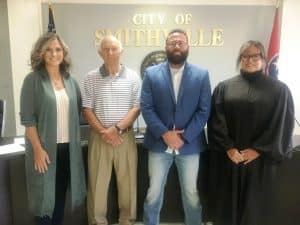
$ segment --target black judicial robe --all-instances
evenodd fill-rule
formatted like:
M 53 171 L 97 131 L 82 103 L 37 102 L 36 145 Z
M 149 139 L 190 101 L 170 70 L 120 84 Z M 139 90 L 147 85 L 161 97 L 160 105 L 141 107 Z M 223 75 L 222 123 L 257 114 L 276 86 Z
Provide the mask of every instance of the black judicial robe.
M 276 171 L 283 159 L 289 156 L 292 150 L 292 145 L 291 141 L 294 123 L 294 108 L 291 94 L 287 86 L 283 83 L 270 77 L 263 75 L 261 71 L 251 73 L 244 73 L 225 81 L 221 82 L 215 89 L 213 94 L 212 103 L 211 116 L 208 122 L 208 135 L 210 150 L 210 189 L 211 193 L 210 204 L 210 213 L 213 219 L 215 225 L 267 225 L 267 224 L 278 225 L 272 221 L 274 202 L 274 194 L 276 175 Z M 225 152 L 231 148 L 236 148 L 240 150 L 251 148 L 256 150 L 261 154 L 259 158 L 245 165 L 241 163 L 237 165 L 230 160 Z

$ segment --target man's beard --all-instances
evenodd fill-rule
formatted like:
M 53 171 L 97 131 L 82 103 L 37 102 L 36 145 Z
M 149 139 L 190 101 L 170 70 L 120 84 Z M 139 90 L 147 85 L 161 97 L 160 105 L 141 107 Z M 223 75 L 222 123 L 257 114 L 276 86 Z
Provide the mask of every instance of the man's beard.
M 188 56 L 188 50 L 184 52 L 183 53 L 182 51 L 180 55 L 175 55 L 174 53 L 170 51 L 166 51 L 167 58 L 169 63 L 177 65 L 182 64 L 185 62 Z

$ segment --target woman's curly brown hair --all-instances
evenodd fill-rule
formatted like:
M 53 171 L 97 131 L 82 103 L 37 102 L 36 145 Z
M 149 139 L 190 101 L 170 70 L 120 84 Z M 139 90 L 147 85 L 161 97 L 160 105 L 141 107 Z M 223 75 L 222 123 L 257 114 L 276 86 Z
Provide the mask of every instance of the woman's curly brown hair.
M 31 52 L 31 57 L 30 64 L 33 71 L 36 71 L 41 69 L 45 67 L 44 56 L 46 50 L 48 45 L 49 41 L 58 40 L 58 41 L 62 47 L 63 51 L 63 60 L 61 64 L 60 65 L 60 71 L 64 76 L 68 76 L 71 63 L 70 64 L 69 51 L 67 46 L 58 34 L 50 32 L 43 34 L 37 41 L 34 46 Z

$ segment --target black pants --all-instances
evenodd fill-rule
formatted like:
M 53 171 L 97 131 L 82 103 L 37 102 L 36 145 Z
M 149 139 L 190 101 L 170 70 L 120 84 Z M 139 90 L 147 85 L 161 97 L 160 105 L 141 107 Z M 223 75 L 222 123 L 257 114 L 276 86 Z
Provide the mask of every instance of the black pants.
M 52 217 L 51 219 L 50 216 L 35 217 L 36 225 L 61 225 L 63 221 L 65 204 L 66 194 L 70 181 L 70 162 L 69 149 L 69 145 L 68 143 L 65 143 L 61 144 L 57 144 L 57 148 L 56 171 L 56 176 L 55 199 L 55 205 Z

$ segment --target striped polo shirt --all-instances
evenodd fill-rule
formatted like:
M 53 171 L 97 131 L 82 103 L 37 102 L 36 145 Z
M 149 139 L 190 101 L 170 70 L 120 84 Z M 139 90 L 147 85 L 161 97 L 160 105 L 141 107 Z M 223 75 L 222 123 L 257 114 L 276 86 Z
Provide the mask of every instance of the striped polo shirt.
M 103 64 L 100 68 L 90 71 L 86 76 L 83 81 L 81 86 L 82 92 L 82 99 L 83 107 L 93 109 L 96 116 L 104 127 L 109 127 L 114 125 L 124 118 L 128 111 L 134 107 L 139 107 L 140 102 L 141 80 L 136 72 L 122 65 L 120 72 L 115 75 L 109 75 L 106 71 Z

